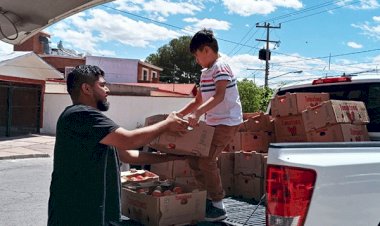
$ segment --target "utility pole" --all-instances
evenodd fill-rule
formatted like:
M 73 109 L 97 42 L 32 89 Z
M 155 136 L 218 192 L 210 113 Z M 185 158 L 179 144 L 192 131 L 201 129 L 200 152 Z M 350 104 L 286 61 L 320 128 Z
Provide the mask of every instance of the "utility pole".
M 257 68 L 258 69 L 250 68 L 245 69 L 248 70 L 256 70 L 254 71 L 263 70 L 265 69 Z M 252 73 L 254 76 L 254 83 L 256 83 L 255 80 L 255 75 L 256 74 Z
M 267 30 L 267 35 L 266 40 L 258 39 L 255 40 L 258 41 L 262 41 L 266 42 L 266 55 L 265 62 L 266 60 L 265 77 L 265 82 L 264 87 L 268 87 L 269 66 L 270 51 L 269 50 L 269 43 L 279 43 L 279 41 L 271 41 L 269 38 L 269 33 L 270 33 L 269 29 L 271 28 L 275 28 L 279 29 L 281 28 L 281 24 L 278 25 L 280 26 L 271 26 L 270 23 L 266 23 L 265 21 L 264 25 L 259 25 L 257 22 L 256 27 L 259 28 L 266 28 Z

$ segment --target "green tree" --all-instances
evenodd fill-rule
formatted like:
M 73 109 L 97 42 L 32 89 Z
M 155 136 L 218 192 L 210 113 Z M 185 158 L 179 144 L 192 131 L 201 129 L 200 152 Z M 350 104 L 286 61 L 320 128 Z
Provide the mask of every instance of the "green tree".
M 273 93 L 273 90 L 269 88 L 259 87 L 251 80 L 244 79 L 240 81 L 238 81 L 238 89 L 242 105 L 242 109 L 244 113 L 251 112 L 262 111 L 266 111 L 267 106 Z
M 183 36 L 176 39 L 171 40 L 169 43 L 159 48 L 157 52 L 148 56 L 145 61 L 159 67 L 163 68 L 163 70 L 160 74 L 160 81 L 170 83 L 199 83 L 199 80 L 201 68 L 196 62 L 193 56 L 189 50 L 189 45 L 191 40 L 191 36 Z

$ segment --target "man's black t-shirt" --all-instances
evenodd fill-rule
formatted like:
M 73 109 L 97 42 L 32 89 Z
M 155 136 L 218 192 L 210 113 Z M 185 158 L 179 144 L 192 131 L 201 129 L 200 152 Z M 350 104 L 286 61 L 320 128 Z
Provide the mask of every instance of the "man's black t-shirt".
M 60 116 L 57 123 L 56 140 L 54 152 L 54 166 L 51 181 L 48 214 L 48 225 L 107 225 L 110 220 L 115 221 L 120 220 L 120 183 L 119 160 L 116 148 L 99 143 L 106 135 L 116 130 L 119 126 L 95 108 L 83 105 L 73 105 L 66 108 Z

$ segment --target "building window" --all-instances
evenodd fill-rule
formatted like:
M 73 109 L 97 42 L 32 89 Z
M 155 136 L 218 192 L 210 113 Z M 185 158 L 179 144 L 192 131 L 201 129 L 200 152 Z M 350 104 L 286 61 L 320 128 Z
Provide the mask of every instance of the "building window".
M 144 68 L 142 70 L 142 80 L 144 81 L 148 81 L 148 70 Z
M 153 71 L 151 72 L 152 76 L 153 79 L 157 79 L 157 72 L 155 71 Z

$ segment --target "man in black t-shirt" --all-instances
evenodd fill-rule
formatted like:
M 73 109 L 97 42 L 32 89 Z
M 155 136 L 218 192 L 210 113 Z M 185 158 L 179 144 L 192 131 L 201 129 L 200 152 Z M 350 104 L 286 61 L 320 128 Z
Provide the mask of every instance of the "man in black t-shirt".
M 154 163 L 179 159 L 183 157 L 171 155 L 160 155 L 152 153 L 135 151 L 131 150 L 146 144 L 165 131 L 178 132 L 186 132 L 187 122 L 178 117 L 175 113 L 171 113 L 166 120 L 150 126 L 129 131 L 119 126 L 100 112 L 108 110 L 109 106 L 107 99 L 109 92 L 104 79 L 104 72 L 96 66 L 83 65 L 76 67 L 67 77 L 67 88 L 73 103 L 64 110 L 57 121 L 56 141 L 54 151 L 54 165 L 51 180 L 48 213 L 48 225 L 88 226 L 103 225 L 109 225 L 109 222 L 118 222 L 121 216 L 120 209 L 120 184 L 119 159 L 124 162 L 133 164 Z

